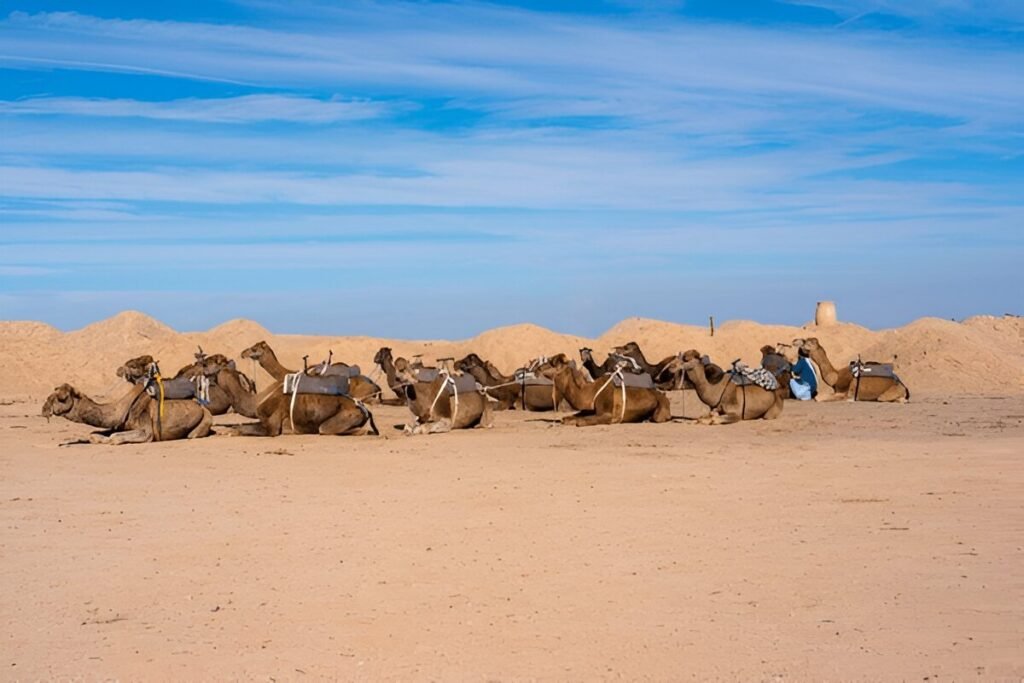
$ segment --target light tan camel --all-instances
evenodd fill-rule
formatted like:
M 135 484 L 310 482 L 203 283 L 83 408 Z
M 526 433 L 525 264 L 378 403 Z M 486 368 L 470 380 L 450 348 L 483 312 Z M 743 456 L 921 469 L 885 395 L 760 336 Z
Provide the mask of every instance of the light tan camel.
M 588 426 L 621 423 L 631 423 L 648 421 L 658 423 L 671 420 L 670 406 L 666 396 L 655 388 L 625 387 L 616 386 L 613 380 L 614 373 L 589 382 L 581 371 L 566 363 L 549 369 L 543 373 L 554 381 L 556 389 L 556 400 L 564 398 L 577 413 L 563 418 L 562 423 L 578 426 Z
M 442 433 L 457 429 L 463 429 L 479 427 L 490 428 L 493 424 L 490 402 L 482 391 L 477 390 L 448 393 L 445 387 L 452 381 L 458 381 L 442 371 L 432 382 L 419 382 L 407 383 L 401 387 L 409 408 L 416 420 L 414 424 L 406 425 L 405 432 L 409 434 L 421 434 Z
M 910 397 L 909 389 L 898 378 L 865 375 L 859 378 L 855 377 L 850 366 L 837 369 L 833 366 L 825 350 L 820 344 L 817 338 L 795 339 L 793 343 L 798 349 L 803 349 L 820 370 L 822 381 L 835 391 L 833 396 L 825 398 L 819 396 L 819 400 L 848 400 L 906 403 Z M 876 362 L 868 362 L 867 366 L 880 364 Z
M 159 402 L 151 398 L 142 385 L 134 385 L 123 397 L 111 403 L 99 404 L 68 384 L 62 384 L 48 397 L 42 409 L 43 417 L 59 416 L 74 422 L 83 423 L 106 430 L 112 434 L 91 434 L 88 441 L 92 443 L 115 445 L 204 437 L 210 434 L 212 415 L 203 407 L 191 400 L 173 400 L 164 402 L 162 416 Z
M 698 421 L 714 424 L 729 424 L 743 420 L 764 419 L 776 419 L 781 413 L 785 402 L 779 392 L 767 390 L 760 386 L 753 384 L 740 386 L 733 382 L 726 372 L 717 382 L 710 381 L 707 376 L 707 371 L 698 354 L 697 358 L 685 361 L 678 359 L 674 363 L 679 364 L 687 379 L 694 387 L 700 400 L 711 409 L 711 415 Z
M 296 371 L 285 368 L 279 361 L 271 347 L 265 341 L 261 341 L 242 351 L 240 357 L 257 361 L 266 372 L 279 382 L 283 381 L 286 375 L 292 374 Z M 356 375 L 349 378 L 349 389 L 351 397 L 366 403 L 374 403 L 379 401 L 382 393 L 381 388 L 366 375 Z M 330 368 L 349 369 L 350 365 L 343 363 L 333 363 L 327 371 L 327 375 L 334 374 Z M 314 373 L 320 375 L 319 370 Z M 310 375 L 314 374 L 311 369 Z

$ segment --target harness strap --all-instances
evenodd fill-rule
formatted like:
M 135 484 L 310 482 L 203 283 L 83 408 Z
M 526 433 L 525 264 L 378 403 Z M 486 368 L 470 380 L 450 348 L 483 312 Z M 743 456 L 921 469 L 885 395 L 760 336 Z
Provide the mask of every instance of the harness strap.
M 165 394 L 162 377 L 158 371 L 154 378 L 158 388 L 158 403 L 157 426 L 157 433 L 155 436 L 155 441 L 160 441 L 162 436 L 162 423 L 165 411 Z
M 455 381 L 446 370 L 441 370 L 444 379 L 431 405 L 428 415 L 428 419 L 433 419 L 433 411 L 438 401 L 443 394 L 447 385 L 451 384 L 454 400 L 454 407 L 452 413 L 452 423 L 454 424 L 457 416 L 459 404 L 458 391 Z
M 289 417 L 293 433 L 297 433 L 294 422 L 294 410 L 298 393 L 299 386 L 303 373 L 293 373 L 286 376 L 284 382 L 284 394 L 291 393 L 289 412 Z

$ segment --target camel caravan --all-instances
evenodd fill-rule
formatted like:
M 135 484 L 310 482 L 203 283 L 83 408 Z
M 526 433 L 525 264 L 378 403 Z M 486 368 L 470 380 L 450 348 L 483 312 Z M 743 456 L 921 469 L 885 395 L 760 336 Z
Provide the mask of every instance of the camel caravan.
M 436 366 L 425 366 L 422 357 L 396 358 L 387 346 L 376 352 L 372 376 L 364 375 L 358 366 L 328 359 L 311 366 L 305 356 L 302 370 L 286 368 L 265 340 L 244 349 L 239 356 L 259 364 L 274 380 L 261 389 L 226 356 L 197 350 L 195 361 L 166 378 L 152 355 L 129 359 L 115 371 L 130 386 L 120 398 L 100 404 L 67 383 L 56 388 L 43 405 L 43 417 L 57 416 L 98 428 L 88 439 L 68 443 L 125 444 L 200 438 L 213 434 L 213 417 L 232 412 L 254 421 L 216 427 L 226 435 L 273 437 L 284 434 L 379 435 L 371 405 L 407 405 L 410 415 L 408 423 L 397 426 L 408 435 L 491 427 L 498 411 L 563 412 L 561 424 L 581 426 L 647 422 L 659 423 L 683 419 L 671 413 L 669 392 L 692 391 L 709 413 L 695 421 L 706 424 L 727 424 L 750 420 L 779 418 L 787 400 L 906 402 L 911 394 L 889 363 L 853 361 L 837 369 L 816 337 L 762 347 L 761 366 L 751 368 L 735 360 L 725 369 L 694 348 L 650 363 L 636 342 L 615 347 L 599 365 L 591 348 L 579 349 L 580 364 L 562 353 L 533 359 L 508 374 L 473 352 L 463 358 L 438 358 Z M 396 398 L 389 398 L 373 376 L 377 376 Z

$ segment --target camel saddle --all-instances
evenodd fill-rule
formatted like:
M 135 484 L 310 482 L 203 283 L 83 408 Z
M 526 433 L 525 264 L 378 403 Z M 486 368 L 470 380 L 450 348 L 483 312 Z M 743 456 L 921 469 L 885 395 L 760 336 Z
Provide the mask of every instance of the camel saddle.
M 655 383 L 650 375 L 645 373 L 637 374 L 627 371 L 627 372 L 615 373 L 612 378 L 613 384 L 617 387 L 625 386 L 629 388 L 655 389 Z M 627 368 L 622 369 L 627 370 Z
M 482 387 L 472 375 L 466 374 L 460 375 L 451 375 L 450 377 L 454 382 L 454 386 L 450 383 L 445 383 L 444 390 L 447 395 L 451 395 L 454 387 L 454 393 L 462 394 L 482 391 Z
M 182 377 L 158 381 L 154 378 L 148 378 L 145 384 L 145 390 L 151 397 L 160 400 L 162 388 L 163 400 L 195 400 L 203 405 L 209 402 L 209 379 L 203 375 L 199 375 L 193 378 Z
M 879 363 L 852 361 L 850 365 L 851 372 L 855 378 L 874 377 L 892 379 L 899 381 L 899 377 L 895 373 L 893 364 L 889 363 Z
M 286 376 L 283 385 L 284 394 L 349 396 L 349 375 L 341 375 L 310 376 L 303 373 L 294 373 Z
M 728 373 L 730 379 L 735 385 L 742 386 L 756 385 L 768 391 L 776 391 L 779 387 L 778 381 L 772 372 L 762 367 L 756 368 L 750 368 L 738 362 L 733 362 L 733 368 Z
M 340 376 L 352 378 L 362 375 L 359 366 L 353 365 L 348 366 L 338 365 L 329 365 L 325 363 L 321 363 L 311 368 L 308 374 L 318 376 Z
M 536 374 L 526 369 L 520 369 L 515 372 L 514 378 L 516 382 L 524 386 L 541 386 L 550 387 L 554 385 L 553 380 Z

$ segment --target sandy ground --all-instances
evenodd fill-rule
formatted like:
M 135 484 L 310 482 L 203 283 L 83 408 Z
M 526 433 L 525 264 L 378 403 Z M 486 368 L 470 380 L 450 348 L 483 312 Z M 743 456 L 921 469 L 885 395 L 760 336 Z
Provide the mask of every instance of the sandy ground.
M 784 420 L 712 428 L 688 423 L 577 428 L 551 424 L 549 416 L 499 412 L 494 430 L 408 438 L 389 429 L 406 418 L 404 408 L 376 408 L 385 437 L 243 439 L 218 436 L 207 440 L 119 447 L 57 447 L 61 440 L 88 432 L 82 425 L 40 419 L 36 402 L 0 406 L 0 629 L 0 670 L 4 679 L 171 679 L 244 680 L 509 679 L 1021 680 L 1024 670 L 1024 397 L 924 398 L 907 405 L 787 403 Z

